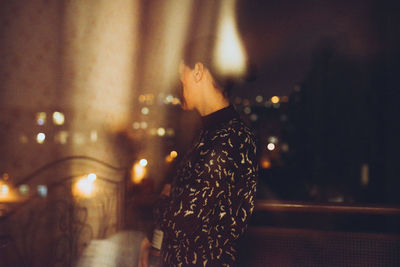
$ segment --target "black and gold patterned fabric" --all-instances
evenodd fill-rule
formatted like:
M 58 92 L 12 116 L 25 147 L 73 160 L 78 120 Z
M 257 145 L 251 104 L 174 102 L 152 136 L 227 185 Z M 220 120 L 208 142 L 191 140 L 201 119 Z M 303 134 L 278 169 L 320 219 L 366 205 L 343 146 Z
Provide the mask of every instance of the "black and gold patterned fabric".
M 233 266 L 236 258 L 235 242 L 245 231 L 254 207 L 256 188 L 257 173 L 258 169 L 257 164 L 255 138 L 239 117 L 232 105 L 202 118 L 203 122 L 203 127 L 199 136 L 192 149 L 182 162 L 172 183 L 171 193 L 170 197 L 160 201 L 158 223 L 164 233 L 164 239 L 162 249 L 162 257 L 165 266 Z

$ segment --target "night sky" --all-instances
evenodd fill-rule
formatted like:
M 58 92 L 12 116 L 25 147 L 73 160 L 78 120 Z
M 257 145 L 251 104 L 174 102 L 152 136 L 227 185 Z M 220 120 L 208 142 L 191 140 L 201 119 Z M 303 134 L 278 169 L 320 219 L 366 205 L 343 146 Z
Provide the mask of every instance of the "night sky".
M 337 53 L 358 61 L 367 61 L 371 59 L 378 53 L 380 44 L 378 39 L 374 1 L 369 0 L 361 1 L 348 1 L 338 0 L 318 1 L 314 0 L 298 1 L 272 1 L 240 0 L 237 4 L 237 9 L 239 30 L 244 42 L 250 63 L 256 68 L 257 79 L 246 84 L 246 95 L 250 90 L 254 95 L 261 94 L 266 96 L 279 95 L 288 95 L 292 90 L 294 85 L 304 80 L 311 67 L 313 57 L 323 42 L 330 41 Z

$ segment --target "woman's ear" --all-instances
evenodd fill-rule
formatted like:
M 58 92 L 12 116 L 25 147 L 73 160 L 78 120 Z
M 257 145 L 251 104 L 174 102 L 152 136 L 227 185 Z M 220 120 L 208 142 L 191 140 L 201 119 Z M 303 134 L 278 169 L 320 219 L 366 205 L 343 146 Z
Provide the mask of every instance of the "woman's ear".
M 194 78 L 196 82 L 202 81 L 200 80 L 203 78 L 205 69 L 204 65 L 200 62 L 197 62 L 194 67 L 193 72 Z

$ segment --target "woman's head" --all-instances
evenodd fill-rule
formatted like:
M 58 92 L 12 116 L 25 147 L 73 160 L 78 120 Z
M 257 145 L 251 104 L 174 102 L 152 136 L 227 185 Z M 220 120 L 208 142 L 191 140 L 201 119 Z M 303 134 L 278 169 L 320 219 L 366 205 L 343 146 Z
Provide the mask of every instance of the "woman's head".
M 230 94 L 230 90 L 232 86 L 232 79 L 228 76 L 221 73 L 216 66 L 216 62 L 214 54 L 215 46 L 217 42 L 217 38 L 210 36 L 195 39 L 189 43 L 185 46 L 182 60 L 185 65 L 192 70 L 195 69 L 197 63 L 201 63 L 208 71 L 211 75 L 213 79 L 213 83 L 215 88 L 219 90 L 224 96 L 224 97 L 228 98 Z

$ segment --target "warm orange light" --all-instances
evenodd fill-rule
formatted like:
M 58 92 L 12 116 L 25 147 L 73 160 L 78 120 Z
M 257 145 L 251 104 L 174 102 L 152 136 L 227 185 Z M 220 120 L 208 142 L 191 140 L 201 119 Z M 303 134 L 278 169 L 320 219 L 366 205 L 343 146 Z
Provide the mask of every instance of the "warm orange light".
M 5 181 L 0 180 L 0 201 L 5 202 L 13 202 L 18 201 L 19 197 L 18 196 L 15 192 L 11 184 Z
M 75 196 L 84 197 L 89 197 L 93 195 L 95 190 L 95 186 L 94 183 L 97 178 L 96 174 L 92 173 L 90 174 L 82 177 L 77 181 L 73 187 L 73 193 Z
M 172 101 L 172 104 L 175 105 L 180 105 L 181 103 L 180 99 L 175 97 Z
M 217 66 L 218 70 L 222 73 L 226 74 L 241 75 L 245 73 L 246 69 L 245 60 L 246 62 L 246 57 L 244 49 L 241 42 L 239 34 L 237 30 L 235 10 L 235 0 L 229 0 L 227 1 L 222 1 L 221 3 L 220 16 L 218 28 L 218 33 L 219 39 L 215 49 L 216 54 Z
M 146 97 L 146 102 L 148 105 L 152 105 L 154 101 L 154 95 L 152 94 L 147 94 Z
M 267 169 L 271 167 L 271 163 L 268 159 L 264 159 L 260 162 L 262 163 L 260 164 L 263 169 Z
M 170 154 L 165 157 L 165 161 L 168 163 L 172 163 L 170 162 L 174 161 L 175 158 L 177 158 L 178 154 L 176 151 L 171 151 Z
M 143 95 L 140 95 L 138 99 L 140 100 L 138 101 L 142 103 L 146 101 L 146 96 L 142 94 Z
M 175 151 L 171 151 L 170 154 L 170 155 L 174 160 L 178 155 L 179 154 Z
M 165 161 L 168 163 L 171 163 L 174 159 L 170 156 L 172 155 L 168 155 L 165 157 Z
M 134 184 L 138 184 L 143 180 L 147 173 L 147 170 L 145 166 L 147 165 L 147 161 L 146 160 L 146 165 L 143 166 L 144 160 L 142 163 L 138 162 L 134 164 L 131 170 L 131 179 Z
M 278 103 L 279 103 L 280 99 L 278 96 L 274 96 L 271 98 L 271 102 L 275 104 Z

